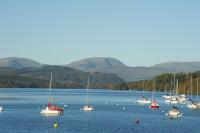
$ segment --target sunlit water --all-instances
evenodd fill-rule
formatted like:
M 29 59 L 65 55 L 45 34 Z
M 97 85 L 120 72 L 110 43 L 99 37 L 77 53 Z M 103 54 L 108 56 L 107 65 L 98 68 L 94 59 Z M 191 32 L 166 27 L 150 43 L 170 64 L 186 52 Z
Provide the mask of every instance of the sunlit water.
M 55 98 L 55 102 L 61 105 L 67 105 L 63 115 L 55 117 L 45 117 L 40 114 L 41 109 L 47 104 L 48 94 L 48 89 L 0 89 L 0 105 L 6 110 L 0 113 L 0 132 L 3 133 L 180 133 L 200 133 L 200 111 L 189 110 L 183 105 L 179 105 L 179 107 L 182 111 L 184 113 L 182 118 L 174 119 L 169 119 L 165 114 L 169 107 L 169 105 L 165 104 L 162 98 L 162 93 L 156 93 L 155 96 L 160 105 L 160 109 L 154 110 L 149 109 L 148 106 L 138 106 L 135 101 L 142 95 L 140 93 L 132 91 L 119 91 L 97 90 L 89 90 L 89 103 L 93 105 L 96 109 L 92 112 L 84 112 L 79 109 L 86 103 L 86 90 L 76 90 L 54 89 L 51 95 Z M 54 129 L 53 125 L 56 121 L 60 126 Z M 151 93 L 144 93 L 147 97 L 151 98 Z M 139 120 L 139 125 L 135 122 Z

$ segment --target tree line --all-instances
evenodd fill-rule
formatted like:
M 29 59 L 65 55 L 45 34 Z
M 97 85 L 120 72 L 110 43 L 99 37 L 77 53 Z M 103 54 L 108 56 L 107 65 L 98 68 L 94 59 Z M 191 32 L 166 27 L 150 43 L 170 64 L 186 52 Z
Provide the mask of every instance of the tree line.
M 155 80 L 155 84 L 154 88 L 156 91 L 160 91 L 163 92 L 163 91 L 172 92 L 176 90 L 177 90 L 179 94 L 191 94 L 191 90 L 193 95 L 197 93 L 197 89 L 199 90 L 199 86 L 197 87 L 197 80 L 199 81 L 199 85 L 200 85 L 200 71 L 197 72 L 189 73 L 167 73 L 160 75 L 157 76 L 149 80 L 142 80 L 133 82 L 118 84 L 113 88 L 117 89 L 134 90 L 143 90 L 143 86 L 145 91 L 152 91 L 153 89 L 153 83 Z

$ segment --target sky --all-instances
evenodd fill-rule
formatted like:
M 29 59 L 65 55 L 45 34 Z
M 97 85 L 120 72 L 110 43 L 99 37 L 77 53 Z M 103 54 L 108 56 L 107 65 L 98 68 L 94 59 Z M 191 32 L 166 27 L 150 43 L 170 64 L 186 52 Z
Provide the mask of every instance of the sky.
M 82 59 L 92 57 L 111 57 L 116 58 L 128 65 L 133 66 L 148 66 L 162 62 L 175 61 L 200 61 L 200 0 L 0 0 L 0 58 L 11 57 L 20 57 L 29 58 L 47 64 L 67 64 Z

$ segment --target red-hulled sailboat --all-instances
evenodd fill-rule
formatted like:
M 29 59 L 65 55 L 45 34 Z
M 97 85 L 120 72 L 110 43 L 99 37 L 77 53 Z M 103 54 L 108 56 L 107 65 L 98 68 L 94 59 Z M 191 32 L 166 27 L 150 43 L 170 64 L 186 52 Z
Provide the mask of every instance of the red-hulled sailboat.
M 52 78 L 52 74 L 51 72 L 51 77 L 49 86 L 50 90 L 49 95 L 49 101 L 47 107 L 41 110 L 43 111 L 39 112 L 44 115 L 59 115 L 63 113 L 64 112 L 64 108 L 60 107 L 56 105 L 51 104 L 51 97 L 50 99 L 51 95 L 51 88 Z

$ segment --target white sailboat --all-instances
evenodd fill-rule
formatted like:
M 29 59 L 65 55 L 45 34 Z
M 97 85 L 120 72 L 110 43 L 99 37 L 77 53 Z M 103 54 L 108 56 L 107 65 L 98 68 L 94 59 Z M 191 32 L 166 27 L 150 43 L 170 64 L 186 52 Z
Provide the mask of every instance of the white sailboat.
M 197 78 L 197 101 L 198 109 L 200 109 L 200 104 L 198 90 L 199 92 L 199 78 Z
M 40 113 L 44 115 L 59 115 L 63 113 L 64 111 L 64 109 L 55 105 L 52 105 L 51 102 L 52 98 L 51 97 L 51 92 L 52 78 L 52 74 L 51 72 L 51 77 L 49 85 L 49 90 L 50 88 L 49 95 L 49 100 L 48 104 L 46 108 L 42 109 Z
M 174 85 L 173 94 L 170 99 L 166 99 L 165 102 L 167 103 L 174 104 L 178 104 L 179 103 L 178 94 L 178 78 L 175 84 L 175 82 L 176 78 L 175 80 L 175 72 L 174 74 Z
M 189 103 L 187 105 L 188 108 L 191 109 L 198 109 L 199 108 L 198 99 L 198 77 L 197 79 L 197 101 L 196 102 L 191 99 Z M 192 77 L 191 79 L 191 98 L 192 96 Z
M 177 102 L 178 104 L 178 100 L 175 96 L 171 96 L 173 97 L 170 99 L 170 108 L 166 114 L 168 117 L 173 118 L 181 117 L 183 114 L 177 107 L 173 106 L 172 105 L 172 109 L 171 106 L 172 102 L 175 103 Z M 175 73 L 174 76 L 174 87 L 175 89 L 175 85 L 177 87 L 175 84 Z
M 145 97 L 144 94 L 144 80 L 143 83 L 143 94 L 141 98 L 137 100 L 137 103 L 142 105 L 146 104 L 150 104 L 151 102 L 152 101 L 148 100 L 149 99 Z
M 167 94 L 167 82 L 165 85 L 165 94 L 163 96 L 164 99 L 166 100 L 171 98 L 171 96 L 168 92 Z
M 175 118 L 180 117 L 184 114 L 176 107 L 174 106 L 168 111 L 167 116 L 169 116 L 171 119 L 171 117 Z
M 169 95 L 165 95 L 163 96 L 165 100 L 165 103 L 170 103 L 170 102 L 172 98 L 172 93 L 173 83 L 171 79 L 171 82 L 170 91 Z
M 87 98 L 86 99 L 87 105 L 83 106 L 83 111 L 90 112 L 94 110 L 94 107 L 90 105 L 89 104 L 88 91 L 90 83 L 90 80 L 88 75 L 87 88 Z

